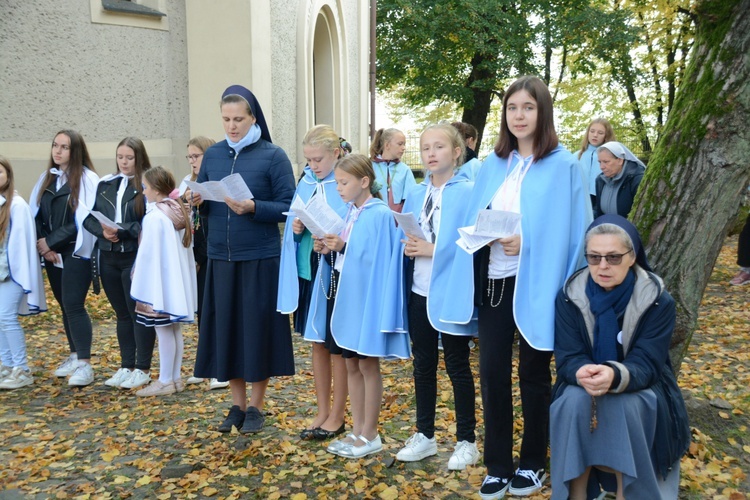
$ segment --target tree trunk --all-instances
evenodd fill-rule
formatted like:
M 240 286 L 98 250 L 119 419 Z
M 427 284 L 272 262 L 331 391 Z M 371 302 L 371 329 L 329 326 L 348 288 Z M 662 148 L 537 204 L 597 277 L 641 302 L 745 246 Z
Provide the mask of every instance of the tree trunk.
M 478 134 L 475 150 L 478 152 L 481 145 L 484 130 L 492 101 L 493 94 L 492 90 L 487 89 L 487 81 L 495 81 L 495 75 L 485 67 L 486 56 L 476 52 L 471 61 L 472 70 L 467 80 L 466 87 L 471 90 L 473 97 L 473 107 L 464 106 L 461 121 L 468 123 L 476 127 Z
M 747 48 L 750 44 L 750 0 L 704 0 L 695 7 L 698 21 L 695 43 L 685 75 L 666 123 L 663 134 L 654 151 L 630 216 L 639 228 L 652 266 L 662 278 L 677 304 L 677 323 L 670 352 L 674 370 L 678 371 L 697 324 L 698 308 L 714 265 L 739 206 L 742 194 L 750 182 L 750 130 L 747 126 L 747 118 L 750 114 L 750 60 L 747 56 Z

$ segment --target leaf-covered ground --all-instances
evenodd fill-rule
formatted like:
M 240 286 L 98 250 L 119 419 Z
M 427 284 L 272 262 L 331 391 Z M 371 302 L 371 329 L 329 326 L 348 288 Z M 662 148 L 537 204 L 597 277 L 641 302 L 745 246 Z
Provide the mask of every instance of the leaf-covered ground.
M 385 440 L 383 453 L 353 462 L 325 453 L 322 443 L 298 440 L 298 433 L 313 417 L 315 408 L 309 346 L 295 335 L 296 376 L 272 380 L 268 391 L 266 428 L 252 438 L 237 434 L 222 435 L 214 430 L 231 403 L 228 390 L 207 391 L 205 386 L 189 386 L 185 392 L 167 397 L 139 399 L 129 391 L 108 388 L 102 384 L 118 367 L 119 357 L 111 314 L 103 295 L 88 302 L 95 325 L 95 384 L 82 389 L 70 388 L 50 373 L 67 354 L 59 309 L 52 307 L 48 313 L 25 321 L 30 361 L 37 382 L 30 388 L 0 393 L 0 498 L 296 498 L 474 498 L 485 473 L 481 463 L 460 473 L 446 470 L 453 443 L 454 422 L 448 377 L 441 373 L 437 430 L 439 455 L 415 464 L 392 462 L 400 446 L 412 433 L 415 413 L 410 362 L 383 362 L 385 394 L 381 418 L 381 434 Z M 750 287 L 730 287 L 727 282 L 735 272 L 736 237 L 727 240 L 704 299 L 699 330 L 695 333 L 688 358 L 683 363 L 680 380 L 689 404 L 694 441 L 688 455 L 683 458 L 681 498 L 745 499 L 750 487 L 747 471 L 750 467 L 750 350 Z M 194 327 L 187 327 L 184 375 L 189 375 L 198 335 Z M 478 443 L 482 447 L 481 403 L 477 379 Z M 550 498 L 548 485 L 535 499 Z M 477 368 L 478 352 L 472 351 L 472 364 Z

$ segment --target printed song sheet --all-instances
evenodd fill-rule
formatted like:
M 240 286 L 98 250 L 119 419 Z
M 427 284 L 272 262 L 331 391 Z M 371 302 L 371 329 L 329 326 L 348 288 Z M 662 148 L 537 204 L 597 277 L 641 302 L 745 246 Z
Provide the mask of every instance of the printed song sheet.
M 290 207 L 290 212 L 298 218 L 312 234 L 322 239 L 326 234 L 338 234 L 344 229 L 345 225 L 343 220 L 328 204 L 323 196 L 314 196 L 309 200 L 307 204 L 304 204 L 298 195 Z
M 101 223 L 108 228 L 120 230 L 124 228 L 107 217 L 101 212 L 92 210 L 90 213 L 93 216 Z
M 220 181 L 210 181 L 199 183 L 192 181 L 185 181 L 186 185 L 194 192 L 200 195 L 204 201 L 213 201 L 224 202 L 224 198 L 230 198 L 236 201 L 243 201 L 254 198 L 252 193 L 239 173 L 229 175 Z
M 399 227 L 405 234 L 426 240 L 426 237 L 416 217 L 412 212 L 406 213 L 400 213 L 395 211 L 391 211 Z
M 468 253 L 472 254 L 492 241 L 519 233 L 520 229 L 520 225 L 521 215 L 517 213 L 497 210 L 481 210 L 477 216 L 477 220 L 474 226 L 463 227 L 458 229 L 460 237 L 456 242 L 459 247 Z

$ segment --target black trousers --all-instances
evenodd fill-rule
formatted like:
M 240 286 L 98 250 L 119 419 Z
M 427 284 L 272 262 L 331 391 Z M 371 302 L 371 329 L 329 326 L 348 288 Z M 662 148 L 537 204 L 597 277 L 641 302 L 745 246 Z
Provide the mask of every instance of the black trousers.
M 738 258 L 737 262 L 740 267 L 750 267 L 750 217 L 749 215 L 739 236 L 738 245 Z
M 452 384 L 457 423 L 456 432 L 457 441 L 475 442 L 475 430 L 476 426 L 474 381 L 469 361 L 471 336 L 441 334 L 433 328 L 428 319 L 427 298 L 411 292 L 408 307 L 409 331 L 412 343 L 415 390 L 417 409 L 417 430 L 429 438 L 434 437 L 437 390 L 437 370 L 439 358 L 438 339 L 442 337 L 443 351 L 446 369 Z
M 485 425 L 484 460 L 489 475 L 502 478 L 509 478 L 514 474 L 513 461 L 513 431 L 514 425 L 512 391 L 512 351 L 516 328 L 513 312 L 513 300 L 515 284 L 515 277 L 506 278 L 501 302 L 497 304 L 503 288 L 503 279 L 489 280 L 495 284 L 494 299 L 498 307 L 492 307 L 490 295 L 485 291 L 479 310 L 480 376 Z M 519 380 L 523 419 L 523 432 L 519 468 L 533 470 L 546 468 L 551 380 L 550 362 L 553 352 L 533 349 L 520 334 L 519 360 Z
M 150 370 L 155 340 L 155 330 L 151 327 L 147 327 L 136 322 L 135 301 L 130 297 L 131 279 L 131 272 L 137 252 L 113 252 L 101 251 L 100 256 L 100 273 L 102 286 L 115 312 L 117 320 L 116 329 L 121 358 L 121 368 Z
M 91 261 L 82 259 L 68 255 L 63 257 L 63 269 L 56 267 L 49 261 L 45 261 L 45 267 L 50 285 L 56 300 L 61 307 L 64 327 L 71 352 L 76 352 L 79 359 L 90 359 L 91 355 L 92 333 L 92 326 L 90 318 L 85 308 L 85 301 L 91 282 Z

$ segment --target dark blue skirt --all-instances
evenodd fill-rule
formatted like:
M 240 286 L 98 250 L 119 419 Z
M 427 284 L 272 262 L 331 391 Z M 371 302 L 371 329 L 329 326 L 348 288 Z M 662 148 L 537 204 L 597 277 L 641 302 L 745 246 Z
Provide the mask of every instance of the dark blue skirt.
M 274 376 L 289 376 L 294 374 L 294 361 L 289 316 L 276 312 L 276 302 L 279 273 L 279 257 L 257 260 L 233 262 L 209 259 L 207 263 L 207 272 L 197 353 L 194 373 L 196 377 L 224 380 L 242 379 L 248 382 L 262 381 Z

